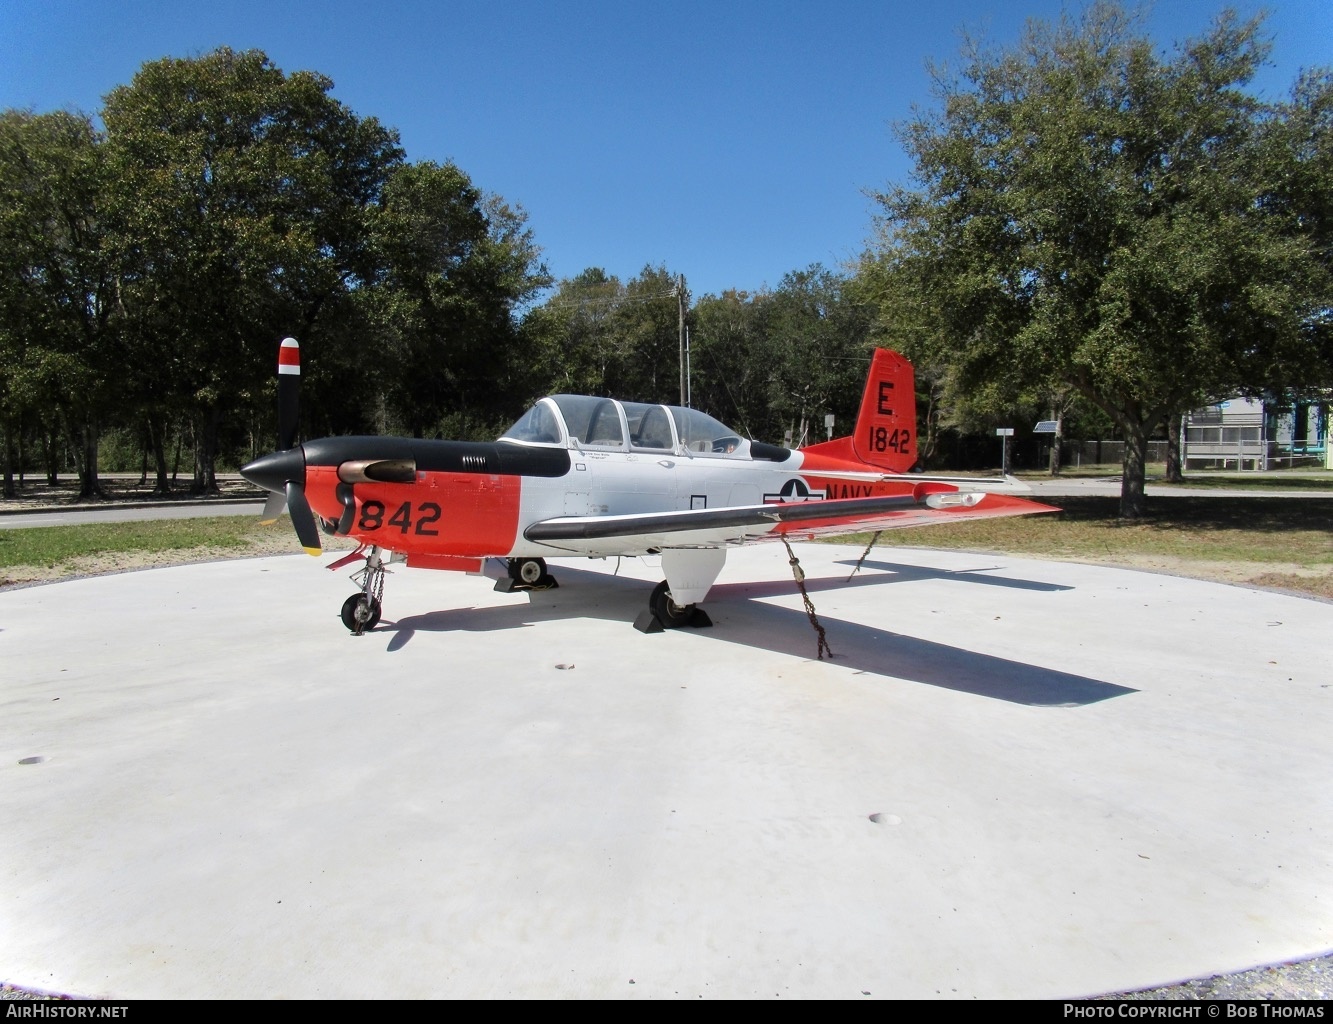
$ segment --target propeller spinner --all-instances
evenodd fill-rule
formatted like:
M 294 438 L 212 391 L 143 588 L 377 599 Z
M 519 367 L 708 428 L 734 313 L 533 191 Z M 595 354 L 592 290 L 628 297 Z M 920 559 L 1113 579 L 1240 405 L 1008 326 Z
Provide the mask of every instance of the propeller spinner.
M 285 507 L 289 514 L 301 545 L 307 553 L 318 556 L 321 552 L 321 545 L 311 509 L 304 493 L 306 465 L 304 452 L 296 443 L 299 420 L 300 365 L 298 342 L 289 336 L 281 342 L 278 370 L 279 450 L 256 460 L 241 469 L 241 475 L 248 481 L 271 492 L 263 513 L 263 522 L 274 522 Z

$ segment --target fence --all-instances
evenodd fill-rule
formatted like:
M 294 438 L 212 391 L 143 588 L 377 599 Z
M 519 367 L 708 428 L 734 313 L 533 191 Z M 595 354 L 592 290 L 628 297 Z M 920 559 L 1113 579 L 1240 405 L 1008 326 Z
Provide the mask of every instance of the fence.
M 1238 439 L 1218 442 L 1189 442 L 1186 446 L 1184 469 L 1235 469 L 1260 471 L 1301 466 L 1322 466 L 1325 461 L 1325 449 L 1321 446 L 1303 446 L 1248 439 Z M 1065 441 L 1063 447 L 1062 464 L 1069 467 L 1108 465 L 1117 466 L 1123 464 L 1125 445 L 1124 441 Z M 1164 440 L 1148 442 L 1147 463 L 1165 463 L 1169 442 Z M 1049 453 L 1049 445 L 1044 445 L 1042 453 Z
M 1283 444 L 1275 441 L 1238 439 L 1218 442 L 1191 442 L 1186 445 L 1185 468 L 1208 469 L 1234 469 L 1259 471 L 1300 466 L 1322 466 L 1326 459 L 1324 446 Z
M 1125 441 L 1064 441 L 1062 451 L 1062 464 L 1074 468 L 1091 465 L 1122 465 L 1124 460 Z M 1165 463 L 1169 441 L 1148 441 L 1147 463 Z

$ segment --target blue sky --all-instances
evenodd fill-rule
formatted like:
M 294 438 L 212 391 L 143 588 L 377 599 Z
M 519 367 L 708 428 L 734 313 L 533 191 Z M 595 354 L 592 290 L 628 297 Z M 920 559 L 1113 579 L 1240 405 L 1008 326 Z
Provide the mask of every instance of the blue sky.
M 777 286 L 784 274 L 818 262 L 835 269 L 856 256 L 871 234 L 874 206 L 864 191 L 907 180 L 911 168 L 890 126 L 932 100 L 925 61 L 955 58 L 962 28 L 1002 46 L 1015 41 L 1027 19 L 1059 17 L 1060 0 L 978 3 L 851 0 L 657 3 L 550 0 L 543 2 L 280 0 L 205 3 L 161 0 L 0 0 L 0 107 L 98 111 L 104 94 L 129 80 L 145 60 L 199 55 L 219 46 L 262 49 L 282 70 L 315 69 L 334 80 L 333 94 L 360 115 L 374 116 L 399 131 L 409 160 L 455 161 L 479 186 L 523 207 L 552 274 L 565 278 L 595 265 L 626 280 L 651 263 L 685 275 L 693 295 Z M 1271 0 L 1266 28 L 1273 40 L 1272 62 L 1255 87 L 1273 97 L 1284 95 L 1300 68 L 1333 64 L 1333 0 Z M 1204 32 L 1224 4 L 1199 0 L 1160 0 L 1145 24 L 1162 47 Z M 1242 16 L 1255 13 L 1260 4 L 1235 3 Z

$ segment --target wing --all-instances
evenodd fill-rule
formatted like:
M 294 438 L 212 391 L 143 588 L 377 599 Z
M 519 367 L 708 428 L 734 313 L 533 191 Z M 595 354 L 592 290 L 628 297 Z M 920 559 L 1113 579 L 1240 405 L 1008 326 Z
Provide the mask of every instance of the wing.
M 920 474 L 898 474 L 812 468 L 802 472 L 811 479 L 828 479 L 877 483 L 901 483 L 915 488 L 923 484 L 942 484 L 951 490 L 970 491 L 974 489 L 983 490 L 989 493 L 1028 494 L 1032 492 L 1032 488 L 1013 476 L 990 478 L 968 477 L 932 476 Z
M 535 523 L 523 531 L 526 540 L 566 552 L 598 554 L 630 554 L 671 547 L 718 547 L 787 537 L 792 539 L 919 526 L 967 520 L 1054 511 L 1058 509 L 1020 498 L 984 492 L 924 492 L 919 487 L 914 493 L 886 496 L 782 503 L 624 515 L 558 517 Z

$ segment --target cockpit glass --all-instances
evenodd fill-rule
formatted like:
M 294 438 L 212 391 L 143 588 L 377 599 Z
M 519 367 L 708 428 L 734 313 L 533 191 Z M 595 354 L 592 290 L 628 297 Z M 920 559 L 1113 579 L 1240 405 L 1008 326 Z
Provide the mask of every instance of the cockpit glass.
M 561 440 L 560 431 L 554 414 L 546 402 L 539 402 L 528 410 L 520 419 L 501 435 L 502 438 L 530 443 L 549 444 L 559 444 Z
M 682 447 L 691 452 L 744 458 L 749 456 L 749 443 L 724 423 L 707 414 L 689 408 L 632 402 L 620 403 L 607 398 L 569 395 L 554 395 L 538 402 L 500 437 L 505 439 L 534 444 L 566 444 L 566 438 L 581 447 L 627 450 L 626 440 L 628 431 L 628 449 L 670 452 Z
M 674 450 L 675 444 L 670 415 L 666 407 L 642 403 L 624 402 L 622 406 L 626 416 L 632 447 L 663 451 Z
M 672 406 L 670 410 L 682 441 L 687 449 L 697 452 L 731 455 L 745 455 L 748 451 L 748 444 L 731 428 L 712 417 L 696 410 Z
M 583 396 L 557 395 L 552 397 L 559 409 L 571 437 L 584 446 L 612 448 L 621 448 L 624 444 L 624 433 L 617 404 L 612 399 Z

